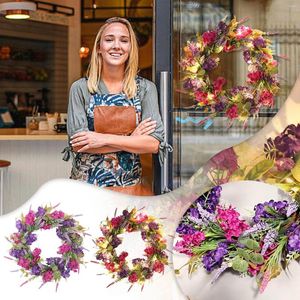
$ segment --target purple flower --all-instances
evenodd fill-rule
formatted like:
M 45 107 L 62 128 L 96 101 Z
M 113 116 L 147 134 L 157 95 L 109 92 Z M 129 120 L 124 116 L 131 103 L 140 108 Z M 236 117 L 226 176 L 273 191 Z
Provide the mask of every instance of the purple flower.
M 217 26 L 217 31 L 221 33 L 225 33 L 227 31 L 228 27 L 228 25 L 224 22 L 222 21 L 221 20 Z
M 25 232 L 26 230 L 26 226 L 27 225 L 23 224 L 21 220 L 17 220 L 16 223 L 16 228 L 17 228 L 19 232 Z
M 203 69 L 207 71 L 210 71 L 216 68 L 217 67 L 217 63 L 216 62 L 213 58 L 209 57 L 204 61 L 203 65 Z
M 22 249 L 10 249 L 9 254 L 14 257 L 17 258 L 19 258 L 25 256 L 25 251 Z
M 196 201 L 196 203 L 201 205 L 203 209 L 207 210 L 210 213 L 214 213 L 217 205 L 219 204 L 219 199 L 221 194 L 221 190 L 222 190 L 221 186 L 216 186 L 211 189 L 211 190 L 204 194 L 199 197 Z
M 37 276 L 41 275 L 41 269 L 38 265 L 34 265 L 31 270 L 31 274 Z
M 258 48 L 260 48 L 258 47 L 264 48 L 266 47 L 266 43 L 265 39 L 261 38 L 263 37 L 259 37 L 253 40 L 253 45 Z
M 122 270 L 118 273 L 118 275 L 120 278 L 124 278 L 128 276 L 128 274 L 129 274 L 127 270 L 124 269 Z
M 275 214 L 278 214 L 282 216 L 286 217 L 288 205 L 288 203 L 286 200 L 282 201 L 277 201 L 271 200 L 268 202 L 260 203 L 255 206 L 254 208 L 255 212 L 255 216 L 253 218 L 254 223 L 257 223 L 265 220 L 262 219 L 273 219 L 277 217 L 278 216 L 266 211 L 268 208 L 273 210 Z
M 223 243 L 219 243 L 218 248 L 214 250 L 209 251 L 203 256 L 202 261 L 203 264 L 205 269 L 209 272 L 210 272 L 216 268 L 221 266 L 225 255 L 228 253 L 227 246 L 227 244 Z
M 38 207 L 38 209 L 35 215 L 37 216 L 35 217 L 40 217 L 44 216 L 46 212 L 44 208 L 42 207 Z
M 184 81 L 183 86 L 184 89 L 192 89 L 193 88 L 193 84 L 191 79 L 188 79 Z
M 62 222 L 63 226 L 68 227 L 74 227 L 75 225 L 75 220 L 71 218 L 72 219 L 67 219 Z
M 269 230 L 264 238 L 263 243 L 264 243 L 261 251 L 261 255 L 265 255 L 268 249 L 275 243 L 276 239 L 278 236 L 278 231 L 274 229 L 270 229 L 272 230 Z
M 295 251 L 300 252 L 300 229 L 298 226 L 290 236 L 289 235 L 288 242 L 287 248 L 288 252 L 293 252 Z
M 251 59 L 250 52 L 251 51 L 247 50 L 243 52 L 243 57 L 246 63 L 250 63 Z
M 32 233 L 28 234 L 25 238 L 27 246 L 28 245 L 30 245 L 37 240 L 37 238 L 36 234 L 33 234 Z
M 216 103 L 214 107 L 217 112 L 221 112 L 224 111 L 225 107 L 226 106 L 224 102 L 220 101 Z
M 114 248 L 116 248 L 122 243 L 121 239 L 120 239 L 116 236 L 114 237 L 113 238 L 111 242 L 111 246 Z
M 64 278 L 68 278 L 70 275 L 70 269 L 69 268 L 65 268 L 67 269 L 62 269 L 64 270 L 60 271 L 62 277 Z
M 150 222 L 148 225 L 149 229 L 152 230 L 158 230 L 159 228 L 158 224 L 154 222 Z
M 182 234 L 193 234 L 196 230 L 190 225 L 182 223 L 180 223 L 176 230 L 177 233 Z

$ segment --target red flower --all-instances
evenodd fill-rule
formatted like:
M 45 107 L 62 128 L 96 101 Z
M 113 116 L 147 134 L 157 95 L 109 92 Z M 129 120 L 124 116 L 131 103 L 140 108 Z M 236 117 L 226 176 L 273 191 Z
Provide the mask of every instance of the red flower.
M 227 117 L 231 119 L 234 119 L 238 117 L 238 109 L 236 105 L 234 105 L 230 107 L 226 112 Z
M 120 225 L 122 221 L 122 217 L 120 216 L 116 217 L 115 217 L 111 219 L 111 225 L 115 228 L 119 227 L 119 225 Z
M 207 93 L 200 90 L 199 90 L 195 92 L 195 96 L 196 100 L 197 101 L 201 103 L 208 104 L 207 97 L 208 94 Z
M 260 96 L 260 102 L 265 106 L 272 107 L 274 103 L 274 101 L 273 94 L 270 92 L 266 90 L 262 92 Z
M 216 31 L 207 31 L 202 34 L 203 41 L 205 45 L 211 45 L 215 40 L 217 35 Z
M 257 72 L 252 72 L 247 75 L 248 78 L 250 83 L 254 83 L 262 79 L 263 75 L 263 72 L 259 71 L 255 71 Z
M 224 51 L 227 52 L 229 52 L 235 49 L 235 46 L 233 45 L 229 45 L 231 44 L 227 41 L 224 47 Z
M 137 273 L 133 272 L 134 273 L 130 274 L 129 278 L 128 276 L 128 281 L 132 283 L 134 283 L 138 281 L 138 278 Z
M 153 268 L 154 272 L 161 273 L 164 271 L 164 264 L 159 261 L 155 261 L 153 265 Z
M 128 253 L 123 251 L 123 253 L 122 251 L 120 255 L 119 256 L 119 260 L 121 261 L 125 261 L 125 260 L 128 255 Z
M 226 79 L 223 77 L 218 77 L 213 83 L 214 89 L 216 93 L 220 92 L 222 90 L 223 86 L 226 82 Z
M 155 252 L 155 248 L 153 247 L 148 247 L 144 250 L 147 255 L 148 256 L 152 256 Z
M 105 268 L 110 271 L 113 272 L 115 272 L 115 268 L 114 263 L 110 262 L 106 262 L 105 264 Z

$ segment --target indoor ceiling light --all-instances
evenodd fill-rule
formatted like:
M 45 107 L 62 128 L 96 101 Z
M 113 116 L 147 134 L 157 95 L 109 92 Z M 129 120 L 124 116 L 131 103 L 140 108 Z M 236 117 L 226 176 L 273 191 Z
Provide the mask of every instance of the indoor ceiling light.
M 36 5 L 34 2 L 30 1 L 23 1 L 15 0 L 17 1 L 9 2 L 5 2 L 0 4 L 0 13 L 4 13 L 5 14 L 5 18 L 10 19 L 26 19 L 30 18 L 29 11 L 35 11 L 36 9 Z

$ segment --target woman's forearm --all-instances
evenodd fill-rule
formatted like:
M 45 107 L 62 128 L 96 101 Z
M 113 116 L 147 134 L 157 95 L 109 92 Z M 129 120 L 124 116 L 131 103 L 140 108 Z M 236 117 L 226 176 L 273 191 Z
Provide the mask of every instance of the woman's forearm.
M 158 151 L 159 145 L 159 141 L 153 137 L 149 135 L 127 136 L 123 136 L 110 134 L 106 134 L 105 136 L 106 146 L 120 149 L 128 152 L 140 154 L 145 153 L 157 153 Z
M 102 146 L 104 147 L 94 148 L 88 149 L 84 151 L 85 153 L 96 154 L 101 154 L 112 153 L 117 152 L 122 150 L 112 147 L 106 146 Z M 74 152 L 80 152 L 79 150 L 83 147 L 72 147 Z

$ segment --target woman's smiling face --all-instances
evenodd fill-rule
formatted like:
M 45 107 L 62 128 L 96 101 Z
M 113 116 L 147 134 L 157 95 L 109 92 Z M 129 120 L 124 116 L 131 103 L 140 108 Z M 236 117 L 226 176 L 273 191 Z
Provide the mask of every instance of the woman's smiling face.
M 130 36 L 129 32 L 125 24 L 119 23 L 112 23 L 107 26 L 103 32 L 100 43 L 99 51 L 102 57 L 103 65 L 106 66 L 120 66 L 125 64 L 129 57 L 131 47 Z

